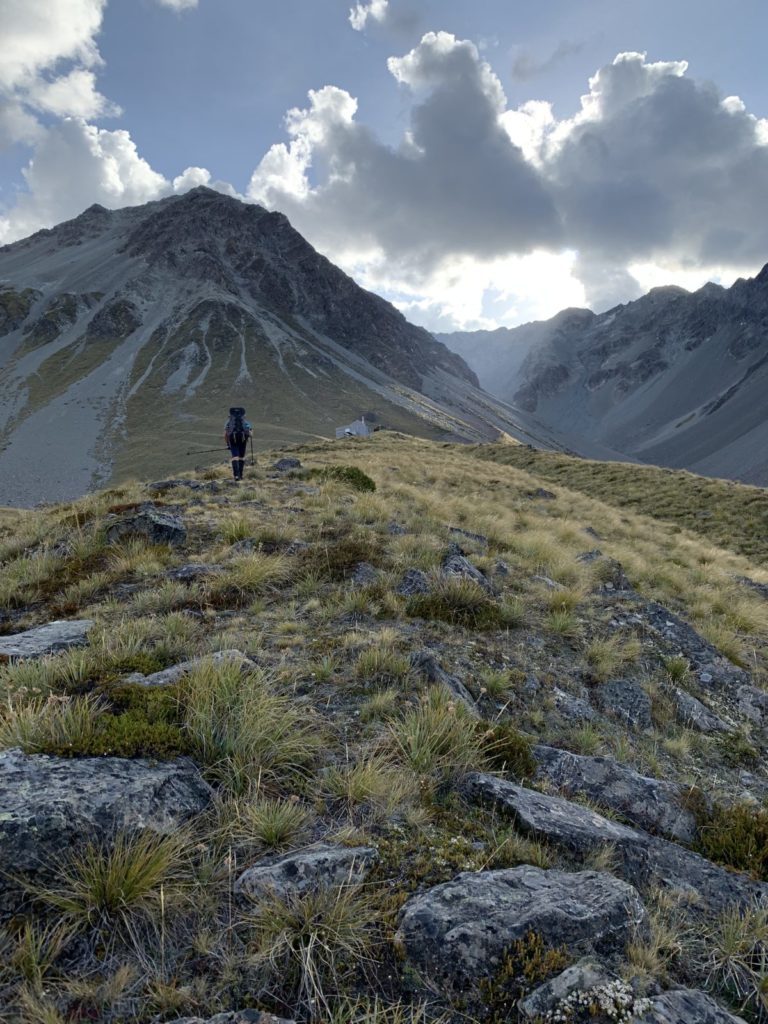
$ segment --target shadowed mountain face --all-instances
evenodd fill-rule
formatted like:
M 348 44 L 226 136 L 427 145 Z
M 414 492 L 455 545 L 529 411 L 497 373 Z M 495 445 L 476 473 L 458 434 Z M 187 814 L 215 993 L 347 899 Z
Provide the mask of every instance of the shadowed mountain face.
M 229 405 L 245 405 L 260 446 L 332 435 L 334 427 L 366 413 L 371 421 L 425 436 L 482 441 L 502 431 L 518 432 L 511 410 L 479 390 L 476 376 L 461 359 L 379 297 L 365 291 L 310 246 L 280 215 L 200 187 L 183 196 L 113 212 L 95 205 L 75 219 L 0 250 L 0 505 L 75 497 L 97 483 L 136 474 L 166 474 L 195 461 L 180 462 L 189 448 L 212 448 L 219 442 Z
M 456 347 L 477 371 L 484 387 L 551 429 L 572 432 L 573 436 L 610 446 L 633 459 L 768 486 L 768 266 L 754 279 L 737 281 L 729 290 L 710 283 L 693 294 L 677 287 L 655 288 L 643 298 L 596 316 L 588 310 L 565 310 L 549 321 L 526 325 L 508 332 L 508 350 L 498 353 L 495 373 L 460 342 Z M 523 361 L 519 357 L 521 345 L 529 350 Z M 442 335 L 447 344 L 454 345 L 449 335 Z

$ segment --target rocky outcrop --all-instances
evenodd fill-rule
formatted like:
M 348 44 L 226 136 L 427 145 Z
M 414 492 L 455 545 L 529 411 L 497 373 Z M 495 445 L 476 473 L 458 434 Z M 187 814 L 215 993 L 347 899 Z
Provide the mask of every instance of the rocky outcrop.
M 93 620 L 59 620 L 16 634 L 0 637 L 0 662 L 11 662 L 23 659 L 34 659 L 72 648 L 86 645 L 88 634 L 94 624 Z
M 419 594 L 429 593 L 431 588 L 427 574 L 421 570 L 416 568 L 410 568 L 405 571 L 396 589 L 396 591 L 399 595 L 409 597 Z
M 538 767 L 535 780 L 550 782 L 566 797 L 582 796 L 619 814 L 625 819 L 648 831 L 685 843 L 692 843 L 697 835 L 696 817 L 684 807 L 684 789 L 678 785 L 644 776 L 608 757 L 588 757 L 545 746 L 539 745 L 532 748 Z
M 326 844 L 279 856 L 265 858 L 241 874 L 235 883 L 234 890 L 237 896 L 255 899 L 269 891 L 283 897 L 291 894 L 302 895 L 314 889 L 323 887 L 359 884 L 364 880 L 378 859 L 378 852 L 373 847 L 343 847 Z
M 571 953 L 612 952 L 645 926 L 646 912 L 635 888 L 605 873 L 548 871 L 526 865 L 510 869 L 460 874 L 454 879 L 411 898 L 403 909 L 396 941 L 411 964 L 428 983 L 444 991 L 461 991 L 478 984 L 481 978 L 494 974 L 509 946 L 532 931 L 541 936 L 549 946 L 565 946 Z
M 697 854 L 668 841 L 608 819 L 587 808 L 559 797 L 546 795 L 486 774 L 474 773 L 464 779 L 464 792 L 472 799 L 491 804 L 510 816 L 521 831 L 580 857 L 584 857 L 606 846 L 613 847 L 616 861 L 615 871 L 624 879 L 643 891 L 661 888 L 678 891 L 691 897 L 691 909 L 714 914 L 732 905 L 744 905 L 768 898 L 768 885 L 754 881 L 747 876 L 718 867 Z
M 596 701 L 605 713 L 617 718 L 628 728 L 635 731 L 643 731 L 651 728 L 652 722 L 650 698 L 642 687 L 632 680 L 618 679 L 606 682 L 596 689 Z
M 705 734 L 724 732 L 733 732 L 734 728 L 710 710 L 694 696 L 679 688 L 675 688 L 672 697 L 675 706 L 677 721 L 686 727 Z
M 441 568 L 442 574 L 447 577 L 467 579 L 475 583 L 489 594 L 493 594 L 493 588 L 486 576 L 463 555 L 457 551 L 451 551 L 443 560 Z
M 212 792 L 190 760 L 163 763 L 107 757 L 74 759 L 25 754 L 17 748 L 0 753 L 0 861 L 9 874 L 0 873 L 0 913 L 12 910 L 24 896 L 17 878 L 32 882 L 46 878 L 70 851 L 91 841 L 109 841 L 118 831 L 148 830 L 161 835 L 170 834 L 208 805 Z
M 132 538 L 144 538 L 148 543 L 176 546 L 184 544 L 186 540 L 186 528 L 179 517 L 153 507 L 145 507 L 132 515 L 121 518 L 107 527 L 107 538 L 110 543 L 115 543 Z
M 628 1021 L 630 1013 L 632 1021 L 650 1008 L 650 1000 L 637 996 L 630 985 L 615 976 L 597 961 L 585 959 L 568 968 L 533 991 L 519 1006 L 521 1020 L 549 1024 L 583 1019 L 585 1012 L 591 1019 Z

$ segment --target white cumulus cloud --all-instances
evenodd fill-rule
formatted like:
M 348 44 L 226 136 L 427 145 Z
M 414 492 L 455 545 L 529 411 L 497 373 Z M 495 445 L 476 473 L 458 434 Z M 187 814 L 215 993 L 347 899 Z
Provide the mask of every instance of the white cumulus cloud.
M 160 5 L 173 10 L 180 11 L 194 8 L 198 6 L 198 0 L 156 0 Z
M 359 2 L 349 11 L 349 20 L 353 29 L 357 31 L 364 31 L 369 20 L 381 23 L 385 20 L 388 12 L 389 0 L 368 0 L 368 2 Z

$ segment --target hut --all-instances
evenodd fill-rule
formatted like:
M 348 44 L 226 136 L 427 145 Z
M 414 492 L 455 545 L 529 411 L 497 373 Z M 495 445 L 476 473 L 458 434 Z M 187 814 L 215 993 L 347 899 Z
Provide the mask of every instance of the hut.
M 336 438 L 341 439 L 345 437 L 369 437 L 373 432 L 372 428 L 367 425 L 363 416 L 361 418 L 346 426 L 336 427 Z

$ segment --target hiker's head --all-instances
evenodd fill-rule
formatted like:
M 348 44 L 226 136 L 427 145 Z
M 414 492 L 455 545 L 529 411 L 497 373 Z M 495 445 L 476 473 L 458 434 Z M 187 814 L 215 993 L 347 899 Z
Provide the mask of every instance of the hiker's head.
M 241 416 L 245 414 L 245 408 L 241 407 L 231 407 L 229 411 L 230 416 L 236 416 L 240 415 Z

